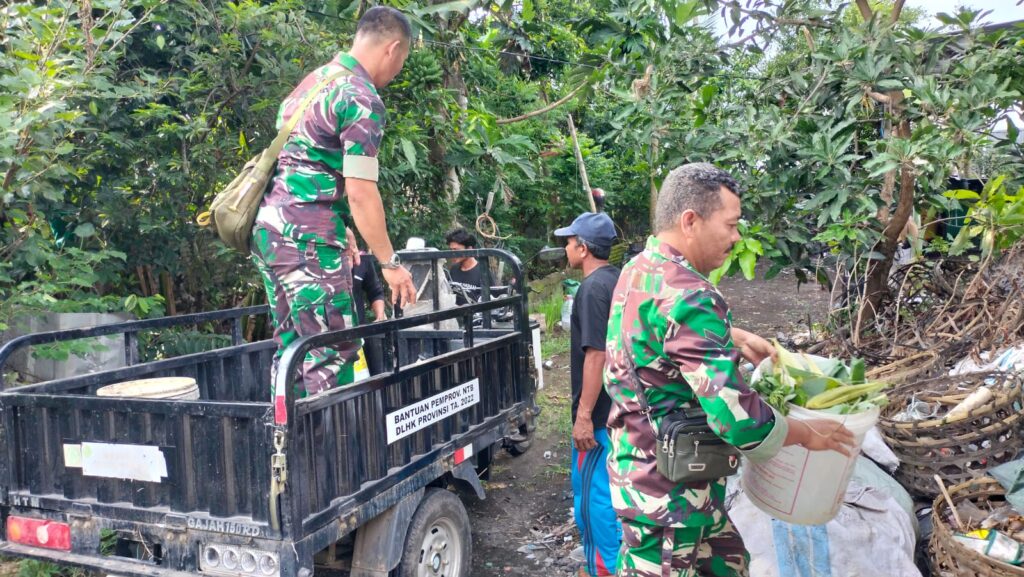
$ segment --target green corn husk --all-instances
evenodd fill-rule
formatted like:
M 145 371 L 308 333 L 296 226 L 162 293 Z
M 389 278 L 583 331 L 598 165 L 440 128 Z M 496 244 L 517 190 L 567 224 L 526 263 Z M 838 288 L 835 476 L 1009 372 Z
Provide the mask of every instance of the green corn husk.
M 851 414 L 866 411 L 879 406 L 884 406 L 888 401 L 887 396 L 881 392 L 888 384 L 880 382 L 866 382 L 866 365 L 862 359 L 852 359 L 848 365 L 837 359 L 828 359 L 824 362 L 803 353 L 793 353 L 781 346 L 777 340 L 773 340 L 777 360 L 773 364 L 771 373 L 762 375 L 758 382 L 752 383 L 752 387 L 762 395 L 766 402 L 784 414 L 788 412 L 790 403 L 810 409 L 839 414 Z

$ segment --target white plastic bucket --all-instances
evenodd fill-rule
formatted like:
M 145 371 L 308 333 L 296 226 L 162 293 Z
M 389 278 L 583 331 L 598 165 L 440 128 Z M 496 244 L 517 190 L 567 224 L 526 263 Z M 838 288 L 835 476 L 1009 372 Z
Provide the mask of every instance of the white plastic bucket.
M 855 446 L 849 458 L 835 451 L 811 451 L 796 445 L 784 447 L 772 460 L 761 463 L 745 462 L 741 481 L 745 491 L 756 506 L 779 520 L 802 525 L 817 525 L 831 521 L 839 511 L 864 438 L 877 422 L 880 412 L 878 408 L 851 415 L 836 415 L 790 405 L 790 417 L 799 420 L 828 419 L 843 423 L 855 436 Z
M 868 411 L 847 415 L 840 415 L 811 410 L 790 404 L 789 417 L 802 421 L 821 419 L 828 419 L 844 425 L 854 434 L 855 442 L 849 458 L 835 451 L 810 451 L 798 445 L 786 446 L 770 461 L 759 463 L 745 461 L 741 478 L 742 487 L 752 502 L 760 509 L 775 518 L 786 522 L 804 525 L 816 525 L 826 523 L 835 517 L 840 508 L 862 444 L 866 435 L 876 424 L 881 410 L 876 407 Z M 770 359 L 755 371 L 754 381 L 760 372 L 770 370 Z M 824 359 L 812 357 L 815 361 Z
M 195 379 L 188 377 L 161 377 L 156 378 L 127 381 L 106 386 L 97 390 L 97 396 L 108 397 L 140 398 L 178 400 L 197 400 L 201 397 Z

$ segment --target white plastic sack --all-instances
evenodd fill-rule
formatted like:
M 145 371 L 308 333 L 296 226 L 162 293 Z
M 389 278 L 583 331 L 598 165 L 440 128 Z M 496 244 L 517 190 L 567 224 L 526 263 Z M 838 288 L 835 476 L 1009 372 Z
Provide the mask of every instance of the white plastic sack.
M 851 478 L 851 486 L 869 487 L 894 498 L 907 514 L 911 521 L 916 539 L 920 539 L 920 530 L 918 519 L 914 516 L 915 504 L 913 499 L 907 490 L 897 481 L 869 459 L 858 458 L 854 472 Z
M 756 507 L 739 488 L 739 483 L 731 482 L 728 511 L 751 556 L 751 577 L 856 577 L 881 576 L 922 577 L 914 562 L 915 532 L 911 516 L 895 498 L 882 489 L 851 484 L 836 518 L 824 525 L 806 526 L 790 524 L 774 519 Z
M 952 376 L 982 371 L 991 371 L 1024 372 L 1024 344 L 1022 344 L 1002 351 L 995 355 L 995 359 L 991 360 L 993 356 L 989 350 L 979 354 L 980 364 L 970 357 L 964 359 L 955 365 L 948 373 Z
M 899 458 L 885 442 L 877 426 L 867 433 L 861 447 L 862 454 L 869 458 L 890 473 L 896 470 L 900 463 Z

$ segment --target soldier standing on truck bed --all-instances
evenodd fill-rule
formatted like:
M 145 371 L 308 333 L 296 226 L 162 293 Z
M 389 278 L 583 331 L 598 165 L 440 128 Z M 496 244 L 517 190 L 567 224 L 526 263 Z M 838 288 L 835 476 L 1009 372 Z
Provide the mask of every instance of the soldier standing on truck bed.
M 389 84 L 400 72 L 409 53 L 411 30 L 404 14 L 390 7 L 373 7 L 359 21 L 352 48 L 309 74 L 281 104 L 277 123 L 280 127 L 321 79 L 342 72 L 322 89 L 322 95 L 307 109 L 279 156 L 275 176 L 258 212 L 253 232 L 253 259 L 264 280 L 274 326 L 274 339 L 278 346 L 274 368 L 283 348 L 299 337 L 353 327 L 351 263 L 346 254 L 355 250 L 354 234 L 346 225 L 349 217 L 381 265 L 393 299 L 409 305 L 415 301 L 415 291 L 410 273 L 402 267 L 389 238 L 379 189 L 377 152 L 382 138 L 386 111 L 376 90 Z M 353 366 L 359 343 L 344 343 L 338 346 L 310 349 L 301 366 L 304 388 L 299 395 L 310 395 L 354 381 Z
M 668 414 L 684 408 L 700 407 L 706 414 L 709 429 L 751 460 L 771 459 L 784 445 L 799 444 L 810 450 L 835 450 L 847 455 L 854 436 L 844 426 L 825 420 L 799 421 L 781 416 L 746 385 L 737 365 L 741 356 L 756 364 L 770 355 L 773 347 L 762 338 L 732 326 L 728 305 L 706 276 L 722 264 L 740 237 L 736 229 L 741 212 L 738 184 L 731 176 L 710 164 L 698 163 L 675 168 L 665 179 L 657 201 L 654 229 L 644 251 L 623 268 L 614 292 L 607 336 L 607 358 L 604 383 L 613 403 L 608 423 L 611 444 L 610 469 L 612 503 L 622 522 L 622 540 L 617 574 L 622 577 L 738 577 L 748 575 L 749 554 L 725 511 L 725 479 L 675 484 L 658 471 L 656 459 L 657 428 Z M 651 410 L 642 409 L 638 394 L 644 394 Z

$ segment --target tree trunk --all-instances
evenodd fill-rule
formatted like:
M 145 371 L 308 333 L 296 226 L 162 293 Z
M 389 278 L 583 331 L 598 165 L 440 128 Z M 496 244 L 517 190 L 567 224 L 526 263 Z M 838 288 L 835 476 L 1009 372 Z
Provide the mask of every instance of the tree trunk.
M 150 296 L 154 296 L 158 293 L 160 289 L 155 276 L 154 277 L 153 269 L 151 265 L 145 265 L 144 268 L 146 275 L 150 292 Z
M 148 297 L 153 295 L 149 288 L 147 284 L 147 278 L 144 271 L 143 267 L 139 264 L 136 268 L 136 272 L 139 280 L 140 290 L 143 297 Z
M 445 88 L 454 92 L 456 96 L 456 102 L 462 111 L 467 110 L 468 104 L 467 88 L 461 73 L 461 67 L 458 59 L 448 64 L 444 64 L 444 84 Z M 458 168 L 454 166 L 448 166 L 445 175 L 444 190 L 449 206 L 454 207 L 461 193 L 461 180 Z M 446 148 L 441 134 L 435 134 L 431 142 L 431 156 L 433 162 L 443 164 L 446 152 Z M 457 218 L 456 214 L 453 210 L 452 216 L 454 225 Z
M 468 93 L 466 84 L 461 71 L 461 62 L 458 57 L 442 59 L 441 64 L 443 72 L 443 85 L 445 89 L 455 94 L 457 104 L 462 111 L 466 111 L 468 107 Z M 443 188 L 447 202 L 452 209 L 452 225 L 457 225 L 457 214 L 454 207 L 461 194 L 461 177 L 458 168 L 454 166 L 448 166 L 445 171 Z M 436 165 L 443 166 L 445 161 L 446 149 L 444 135 L 434 132 L 429 145 L 431 162 Z M 465 15 L 458 15 L 451 19 L 443 17 L 437 19 L 440 38 L 446 38 L 447 32 L 457 30 L 465 20 Z M 443 109 L 439 111 L 442 116 L 447 115 L 447 110 Z M 433 0 L 430 4 L 438 4 L 439 0 Z
M 162 271 L 160 274 L 160 278 L 162 282 L 163 293 L 167 306 L 167 311 L 169 316 L 177 316 L 176 301 L 173 279 L 170 273 L 166 271 Z
M 900 180 L 899 197 L 896 209 L 884 227 L 882 237 L 876 247 L 876 251 L 884 258 L 869 261 L 865 290 L 858 312 L 856 325 L 854 329 L 854 339 L 858 338 L 862 331 L 872 323 L 887 291 L 889 273 L 891 269 L 895 253 L 902 233 L 913 211 L 916 176 L 911 161 L 905 161 L 900 168 Z M 908 139 L 910 135 L 909 122 L 904 120 L 899 123 L 895 137 Z

